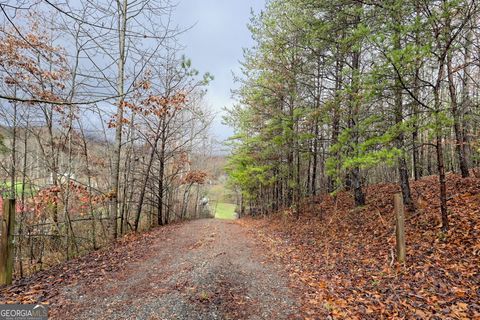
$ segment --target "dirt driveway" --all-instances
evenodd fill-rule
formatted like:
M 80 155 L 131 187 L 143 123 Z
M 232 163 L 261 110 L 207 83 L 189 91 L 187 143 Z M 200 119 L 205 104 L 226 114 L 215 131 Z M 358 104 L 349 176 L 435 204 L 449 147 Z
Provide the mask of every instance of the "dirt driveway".
M 152 241 L 141 259 L 115 272 L 108 272 L 97 280 L 83 281 L 81 277 L 76 283 L 62 288 L 55 300 L 61 301 L 61 305 L 51 304 L 53 318 L 60 319 L 264 319 L 296 319 L 296 303 L 293 292 L 288 288 L 288 277 L 275 262 L 269 261 L 250 235 L 235 221 L 210 220 L 194 221 L 178 225 L 167 232 L 163 232 Z

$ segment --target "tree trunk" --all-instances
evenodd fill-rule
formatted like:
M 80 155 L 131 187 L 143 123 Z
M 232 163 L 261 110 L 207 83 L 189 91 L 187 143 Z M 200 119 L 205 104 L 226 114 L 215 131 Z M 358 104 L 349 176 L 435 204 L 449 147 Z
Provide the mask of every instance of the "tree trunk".
M 448 216 L 447 200 L 446 187 L 446 177 L 444 163 L 443 147 L 442 142 L 442 138 L 440 134 L 437 134 L 436 138 L 437 160 L 438 172 L 439 176 L 440 192 L 440 205 L 442 221 L 442 230 L 447 231 L 449 227 Z
M 316 121 L 315 126 L 314 138 L 313 151 L 312 175 L 311 180 L 311 195 L 315 196 L 317 193 L 317 185 L 318 155 L 318 142 L 319 128 L 318 121 Z
M 439 197 L 442 222 L 442 230 L 447 231 L 449 227 L 448 222 L 448 214 L 446 188 L 446 178 L 444 162 L 444 158 L 442 132 L 442 126 L 440 118 L 441 102 L 440 98 L 441 84 L 444 75 L 445 61 L 440 59 L 439 63 L 439 67 L 436 84 L 434 88 L 435 117 L 436 131 L 436 142 L 437 164 L 438 173 L 439 179 L 440 193 Z
M 409 176 L 407 164 L 404 153 L 404 135 L 401 129 L 396 141 L 396 146 L 402 153 L 398 160 L 398 168 L 404 205 L 412 211 L 414 211 L 414 208 L 409 181 Z M 402 88 L 401 79 L 397 76 L 395 80 L 395 121 L 397 126 L 401 126 L 403 123 L 403 105 Z M 394 46 L 396 50 L 401 50 L 401 42 L 400 25 L 396 25 L 394 37 Z M 393 19 L 398 23 L 400 22 L 399 15 L 398 13 L 394 14 Z
M 119 15 L 118 18 L 119 44 L 118 75 L 117 79 L 118 102 L 116 118 L 116 127 L 114 148 L 113 157 L 112 180 L 112 196 L 110 217 L 111 221 L 111 237 L 114 241 L 117 237 L 117 221 L 119 201 L 119 190 L 120 168 L 122 141 L 123 115 L 124 115 L 124 93 L 125 71 L 125 63 L 126 53 L 125 55 L 126 43 L 127 11 L 128 0 L 123 0 L 123 6 L 119 0 L 117 3 Z
M 412 150 L 413 173 L 415 181 L 419 180 L 423 174 L 423 155 L 421 151 L 423 151 L 423 147 L 420 142 L 419 127 L 418 123 L 419 121 L 419 105 L 417 101 L 413 101 L 412 105 L 414 121 L 413 123 L 412 142 L 413 149 Z M 413 93 L 415 97 L 420 97 L 420 80 L 421 60 L 418 56 L 415 61 L 415 73 Z M 418 47 L 420 44 L 419 32 L 417 30 L 415 33 L 415 43 Z M 417 4 L 416 11 L 416 17 L 417 19 L 419 14 L 420 10 Z M 398 76 L 396 80 L 399 80 Z
M 343 65 L 342 56 L 340 56 L 340 51 L 337 45 L 337 56 L 335 68 L 335 94 L 336 102 L 333 108 L 332 122 L 331 145 L 335 145 L 338 141 L 338 139 L 340 132 L 340 108 L 337 104 L 339 103 L 340 91 L 342 89 L 343 75 Z M 335 191 L 336 187 L 334 179 L 329 175 L 328 182 L 328 192 L 332 192 Z
M 459 164 L 460 172 L 463 178 L 469 177 L 469 170 L 468 165 L 466 160 L 464 144 L 463 131 L 461 127 L 462 121 L 462 113 L 459 109 L 456 90 L 454 80 L 452 65 L 452 55 L 448 54 L 447 62 L 447 66 L 449 89 L 451 104 L 451 111 L 453 116 L 454 126 L 455 139 L 456 141 L 455 146 L 455 150 L 457 155 L 457 159 Z
M 352 139 L 357 146 L 359 143 L 358 120 L 360 109 L 360 103 L 358 95 L 360 90 L 360 85 L 359 81 L 361 50 L 357 49 L 352 52 L 352 93 L 350 97 L 350 111 L 351 115 L 349 123 L 350 128 L 352 128 Z M 362 189 L 361 173 L 359 167 L 357 166 L 351 169 L 349 174 L 354 194 L 355 202 L 356 206 L 362 206 L 366 204 L 365 196 Z M 355 24 L 360 24 L 360 18 L 358 15 L 356 18 Z
M 462 144 L 465 160 L 468 166 L 470 164 L 471 154 L 469 134 L 470 132 L 470 126 L 467 115 L 470 115 L 472 105 L 471 96 L 473 90 L 472 87 L 473 82 L 471 72 L 472 56 L 473 34 L 473 30 L 468 30 L 466 37 L 464 60 L 465 67 L 463 76 L 462 81 L 463 88 L 462 89 L 462 99 L 461 108 L 463 113 L 462 116 L 462 130 L 463 128 L 462 135 L 463 139 Z
M 134 227 L 135 233 L 136 231 L 137 233 L 140 220 L 142 210 L 148 181 L 156 150 L 156 146 L 158 142 L 159 139 L 157 138 L 152 145 L 152 148 L 149 157 L 149 161 L 145 170 L 145 175 L 140 192 L 139 196 L 139 200 L 137 208 L 135 218 Z
M 158 225 L 164 225 L 163 218 L 164 196 L 164 182 L 165 160 L 165 142 L 166 144 L 165 137 L 165 130 L 163 130 L 162 133 L 160 152 L 159 159 L 160 164 L 159 165 L 158 188 L 159 188 L 158 192 L 157 213 L 158 211 L 157 221 Z M 168 216 L 165 222 L 168 223 Z

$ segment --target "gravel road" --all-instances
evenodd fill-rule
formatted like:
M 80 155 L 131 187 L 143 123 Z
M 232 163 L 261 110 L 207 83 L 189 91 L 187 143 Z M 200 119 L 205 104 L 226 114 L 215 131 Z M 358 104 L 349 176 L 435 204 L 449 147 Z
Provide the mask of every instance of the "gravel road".
M 144 258 L 127 266 L 124 270 L 112 273 L 88 284 L 82 284 L 82 279 L 77 283 L 62 289 L 59 300 L 64 304 L 59 312 L 54 313 L 53 318 L 58 319 L 203 319 L 207 320 L 220 319 L 297 319 L 297 304 L 294 293 L 288 286 L 288 277 L 278 264 L 269 260 L 244 228 L 234 221 L 226 221 L 209 219 L 189 222 L 178 226 L 153 241 Z

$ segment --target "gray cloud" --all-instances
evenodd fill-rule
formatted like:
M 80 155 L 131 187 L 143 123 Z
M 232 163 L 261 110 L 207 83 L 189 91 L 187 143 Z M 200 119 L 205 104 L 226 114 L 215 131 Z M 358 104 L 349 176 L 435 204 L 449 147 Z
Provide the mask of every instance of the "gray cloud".
M 193 28 L 181 36 L 181 41 L 186 47 L 185 52 L 187 57 L 192 59 L 193 66 L 201 72 L 210 72 L 215 76 L 215 80 L 210 85 L 206 100 L 213 110 L 218 113 L 212 129 L 213 133 L 218 139 L 223 140 L 232 134 L 232 129 L 221 125 L 222 108 L 231 106 L 233 102 L 230 91 L 235 85 L 233 80 L 232 71 L 239 73 L 239 62 L 242 58 L 242 48 L 249 47 L 253 44 L 247 25 L 249 21 L 251 9 L 258 13 L 264 6 L 266 0 L 181 0 L 175 13 L 176 22 L 182 27 L 186 27 L 196 24 Z

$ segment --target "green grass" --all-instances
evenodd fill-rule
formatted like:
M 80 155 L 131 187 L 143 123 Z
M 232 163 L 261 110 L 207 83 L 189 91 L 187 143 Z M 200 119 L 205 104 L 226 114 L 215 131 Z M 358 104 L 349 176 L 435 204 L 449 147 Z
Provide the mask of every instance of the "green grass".
M 36 194 L 36 192 L 32 186 L 28 184 L 26 184 L 24 188 L 24 192 L 26 196 L 32 196 Z M 7 194 L 10 190 L 11 186 L 11 182 L 8 182 L 8 181 L 4 183 L 0 183 L 0 189 L 3 189 Z M 15 187 L 17 195 L 20 195 L 22 191 L 22 185 L 24 185 L 20 182 L 15 183 Z
M 231 192 L 228 190 L 226 188 L 223 184 L 217 184 L 210 186 L 210 187 L 208 191 L 208 197 L 213 200 L 225 203 L 227 203 L 231 202 Z
M 235 214 L 234 209 L 235 211 L 235 206 L 234 204 L 219 202 L 221 203 L 216 204 L 215 211 L 215 218 L 220 219 L 235 219 Z
M 215 218 L 220 219 L 235 219 L 235 205 L 231 204 L 232 200 L 231 192 L 226 188 L 224 184 L 220 183 L 208 187 L 207 195 L 210 200 L 210 207 L 214 212 Z

